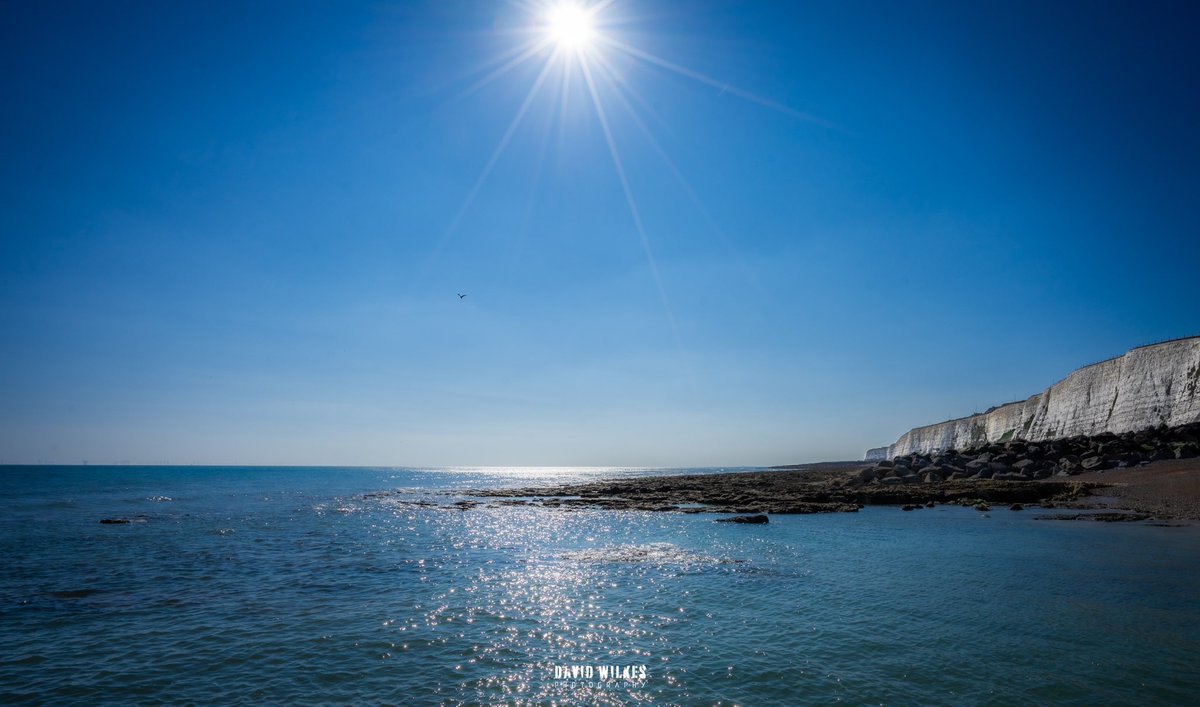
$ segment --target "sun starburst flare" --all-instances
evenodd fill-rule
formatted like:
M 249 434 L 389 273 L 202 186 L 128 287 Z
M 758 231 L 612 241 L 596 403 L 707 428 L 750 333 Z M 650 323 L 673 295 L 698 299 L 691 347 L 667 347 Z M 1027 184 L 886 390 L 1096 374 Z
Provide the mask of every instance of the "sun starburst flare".
M 518 34 L 520 41 L 492 61 L 486 74 L 468 89 L 469 93 L 497 80 L 525 64 L 539 60 L 544 62 L 514 115 L 438 244 L 437 252 L 457 228 L 542 90 L 558 91 L 557 100 L 551 101 L 560 117 L 559 130 L 565 130 L 572 77 L 583 82 L 590 110 L 599 124 L 634 227 L 676 343 L 682 347 L 677 326 L 646 227 L 643 222 L 603 97 L 612 97 L 650 141 L 658 156 L 704 213 L 705 220 L 712 221 L 699 198 L 641 118 L 634 104 L 652 114 L 651 106 L 636 92 L 627 73 L 618 70 L 613 59 L 622 58 L 624 66 L 645 65 L 714 88 L 714 95 L 729 95 L 819 126 L 838 129 L 836 125 L 659 56 L 634 45 L 609 30 L 619 24 L 612 16 L 617 0 L 558 0 L 553 2 L 517 0 L 529 19 Z M 721 238 L 720 229 L 711 224 Z

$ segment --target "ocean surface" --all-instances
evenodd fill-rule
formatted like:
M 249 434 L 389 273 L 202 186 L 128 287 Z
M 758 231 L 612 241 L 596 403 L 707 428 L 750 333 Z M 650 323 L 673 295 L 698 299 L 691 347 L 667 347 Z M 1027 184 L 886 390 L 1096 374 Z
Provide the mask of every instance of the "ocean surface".
M 467 489 L 661 473 L 634 469 L 411 469 L 124 467 L 0 467 L 0 702 L 184 704 L 742 704 L 1195 704 L 1200 688 L 1200 528 L 1034 520 L 1042 511 L 868 508 L 856 514 L 775 516 L 764 526 L 715 523 L 712 515 L 484 507 L 463 511 L 448 506 Z M 129 524 L 99 524 L 102 518 L 131 519 Z

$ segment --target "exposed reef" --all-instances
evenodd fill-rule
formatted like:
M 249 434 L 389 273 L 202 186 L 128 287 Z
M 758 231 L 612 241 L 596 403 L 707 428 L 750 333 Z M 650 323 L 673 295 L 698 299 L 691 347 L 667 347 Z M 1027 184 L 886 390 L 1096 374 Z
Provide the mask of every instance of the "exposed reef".
M 963 505 L 1029 503 L 1055 500 L 1068 501 L 1083 495 L 1094 485 L 1068 480 L 1029 481 L 973 480 L 947 480 L 926 484 L 863 484 L 856 471 L 847 471 L 843 462 L 795 469 L 755 472 L 648 477 L 542 487 L 479 490 L 466 493 L 474 497 L 504 499 L 500 504 L 521 498 L 528 505 L 555 508 L 592 508 L 693 513 L 780 514 L 802 514 L 832 512 L 854 512 L 867 505 L 925 506 L 938 503 L 958 503 Z
M 769 524 L 769 519 L 767 515 L 760 514 L 756 515 L 737 516 L 726 518 L 720 518 L 715 522 L 725 522 L 741 524 Z
M 628 478 L 559 485 L 443 492 L 446 501 L 406 498 L 404 492 L 375 492 L 363 497 L 417 507 L 461 511 L 478 508 L 533 507 L 567 510 L 592 509 L 688 513 L 738 514 L 744 517 L 723 519 L 735 523 L 763 523 L 769 514 L 855 512 L 867 505 L 894 505 L 908 512 L 947 503 L 965 506 L 985 513 L 997 509 L 1020 511 L 1032 506 L 1106 512 L 1114 518 L 1078 513 L 1078 517 L 1125 521 L 1155 518 L 1200 520 L 1200 424 L 1119 434 L 1108 433 L 1039 443 L 1013 442 L 990 444 L 962 451 L 946 450 L 930 454 L 915 453 L 866 465 L 862 462 L 834 462 L 781 467 L 765 471 Z M 1122 511 L 1137 511 L 1133 519 Z

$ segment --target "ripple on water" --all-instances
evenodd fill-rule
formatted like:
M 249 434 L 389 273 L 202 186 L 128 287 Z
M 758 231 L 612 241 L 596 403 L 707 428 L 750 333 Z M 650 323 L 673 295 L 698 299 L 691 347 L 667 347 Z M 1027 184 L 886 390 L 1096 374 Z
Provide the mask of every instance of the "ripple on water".
M 670 543 L 659 542 L 653 543 L 609 546 L 562 552 L 557 558 L 565 561 L 595 563 L 643 563 L 655 565 L 681 565 L 688 566 L 725 564 L 742 562 L 741 560 L 722 558 L 687 550 Z
M 1037 523 L 1016 513 L 984 519 L 968 508 L 911 514 L 868 508 L 858 514 L 777 517 L 755 532 L 703 516 L 584 510 L 567 513 L 524 507 L 449 511 L 364 499 L 370 488 L 322 490 L 322 478 L 299 490 L 289 486 L 295 476 L 207 471 L 206 488 L 177 477 L 140 479 L 144 487 L 73 494 L 72 505 L 52 508 L 19 495 L 0 535 L 0 639 L 9 657 L 0 660 L 0 699 L 88 703 L 118 695 L 131 702 L 387 702 L 420 704 L 569 703 L 788 704 L 831 701 L 951 704 L 1016 701 L 1185 703 L 1200 687 L 1194 664 L 1200 627 L 1194 568 L 1200 545 L 1190 530 Z M 185 499 L 139 527 L 96 525 L 121 499 L 152 493 Z M 555 680 L 555 667 L 600 664 L 647 666 L 645 684 Z M 388 470 L 387 483 L 428 491 Z

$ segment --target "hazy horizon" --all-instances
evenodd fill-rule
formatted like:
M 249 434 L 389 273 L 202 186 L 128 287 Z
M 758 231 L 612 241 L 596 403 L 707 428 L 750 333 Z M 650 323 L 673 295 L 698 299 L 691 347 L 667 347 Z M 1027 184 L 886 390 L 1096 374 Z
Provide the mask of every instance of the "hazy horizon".
M 1195 3 L 794 3 L 659 0 L 582 3 L 594 25 L 569 38 L 549 18 L 551 3 L 454 1 L 387 4 L 7 3 L 0 7 L 0 64 L 4 91 L 0 287 L 0 463 L 363 466 L 760 466 L 857 458 L 912 428 L 1032 396 L 1078 367 L 1146 343 L 1200 333 L 1194 278 L 1200 254 L 1200 116 Z

